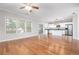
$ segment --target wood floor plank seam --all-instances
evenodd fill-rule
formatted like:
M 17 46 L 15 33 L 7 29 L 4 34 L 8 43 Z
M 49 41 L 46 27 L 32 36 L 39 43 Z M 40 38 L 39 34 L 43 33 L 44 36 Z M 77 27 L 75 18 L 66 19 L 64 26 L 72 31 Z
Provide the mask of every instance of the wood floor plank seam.
M 73 37 L 69 36 L 65 36 L 67 37 L 63 36 L 62 37 L 60 36 L 51 36 L 49 37 L 43 36 L 39 38 L 38 36 L 34 36 L 34 37 L 19 39 L 21 40 L 15 40 L 3 42 L 0 43 L 0 55 L 78 55 L 79 53 L 79 40 L 75 40 L 71 38 Z

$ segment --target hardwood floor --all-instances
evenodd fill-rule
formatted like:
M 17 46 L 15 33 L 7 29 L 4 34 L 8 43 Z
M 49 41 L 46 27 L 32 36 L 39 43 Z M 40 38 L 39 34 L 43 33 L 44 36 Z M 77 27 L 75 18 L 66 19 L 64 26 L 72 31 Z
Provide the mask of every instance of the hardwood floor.
M 43 36 L 41 37 L 35 36 L 37 37 L 26 38 L 18 40 L 9 41 L 3 42 L 0 43 L 0 54 L 3 55 L 64 55 L 62 54 L 67 55 L 73 55 L 71 54 L 75 55 L 78 55 L 79 53 L 79 41 L 77 40 L 73 40 L 72 37 L 66 36 L 58 37 L 60 36 L 53 36 L 47 37 Z

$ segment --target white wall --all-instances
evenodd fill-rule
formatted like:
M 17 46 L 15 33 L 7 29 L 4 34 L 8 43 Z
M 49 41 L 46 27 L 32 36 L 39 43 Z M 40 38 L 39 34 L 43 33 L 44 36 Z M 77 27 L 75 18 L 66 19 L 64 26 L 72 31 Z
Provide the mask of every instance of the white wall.
M 3 41 L 12 40 L 16 39 L 21 38 L 29 37 L 38 35 L 38 22 L 34 21 L 35 20 L 30 20 L 28 18 L 24 18 L 19 15 L 14 14 L 9 12 L 0 10 L 0 42 Z M 19 33 L 15 34 L 6 34 L 5 29 L 5 16 L 15 19 L 21 20 L 31 21 L 32 23 L 32 32 L 28 32 L 21 34 L 17 34 Z M 28 19 L 28 20 L 27 20 L 27 19 Z
M 5 37 L 5 28 L 4 21 L 6 20 L 3 20 L 4 18 L 0 16 L 0 40 L 4 39 Z
M 78 33 L 77 35 L 78 29 L 78 15 L 77 14 L 73 14 L 73 39 L 78 39 Z
M 79 39 L 79 14 L 78 17 L 78 33 L 77 31 L 78 35 L 77 33 L 78 37 L 78 41 Z
M 78 12 L 77 18 L 77 22 L 75 22 L 76 24 L 77 29 L 76 27 L 77 31 L 76 29 L 77 33 L 77 38 L 79 41 L 79 14 Z

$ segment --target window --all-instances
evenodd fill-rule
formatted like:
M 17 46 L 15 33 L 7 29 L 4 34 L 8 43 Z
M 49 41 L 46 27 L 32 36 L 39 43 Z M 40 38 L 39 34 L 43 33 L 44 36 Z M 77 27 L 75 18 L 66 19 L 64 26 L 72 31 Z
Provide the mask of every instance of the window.
M 31 22 L 27 21 L 26 24 L 26 32 L 31 32 Z
M 25 31 L 25 21 L 23 20 L 17 20 L 17 25 L 16 23 L 17 28 L 16 32 L 19 33 L 24 33 Z
M 7 34 L 12 33 L 16 33 L 16 20 L 12 19 L 6 19 L 6 32 Z
M 6 23 L 5 21 L 6 25 L 6 34 L 21 33 L 27 32 L 31 32 L 31 22 L 30 21 L 20 20 L 10 19 L 6 19 Z

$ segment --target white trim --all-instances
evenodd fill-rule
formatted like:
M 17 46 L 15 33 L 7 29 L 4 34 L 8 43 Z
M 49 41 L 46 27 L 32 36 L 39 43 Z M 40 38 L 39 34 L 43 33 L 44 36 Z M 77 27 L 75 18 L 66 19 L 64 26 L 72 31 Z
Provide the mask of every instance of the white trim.
M 29 36 L 23 37 L 11 39 L 8 39 L 0 40 L 0 42 L 4 42 L 13 40 L 17 40 L 25 38 L 31 38 L 29 37 L 39 36 L 37 35 L 31 35 Z
M 73 39 L 78 40 L 79 40 L 79 37 L 73 37 Z

